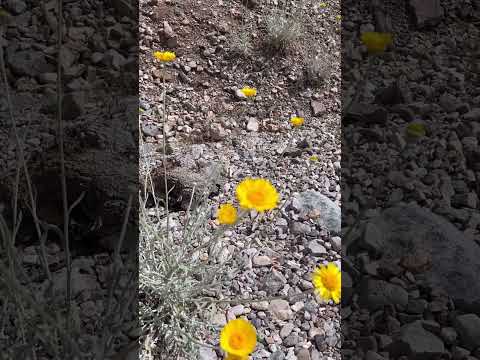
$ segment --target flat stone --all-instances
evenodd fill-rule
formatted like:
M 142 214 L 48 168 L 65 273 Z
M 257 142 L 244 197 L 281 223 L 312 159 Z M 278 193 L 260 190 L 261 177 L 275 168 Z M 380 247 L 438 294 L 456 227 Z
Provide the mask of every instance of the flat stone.
M 348 110 L 348 112 L 345 117 L 345 121 L 354 121 L 360 123 L 370 124 L 374 123 L 378 123 L 382 124 L 386 122 L 388 117 L 388 111 L 384 107 L 376 105 L 365 103 L 354 103 Z
M 313 211 L 318 211 L 319 215 L 314 221 L 314 222 L 323 227 L 324 227 L 334 235 L 339 235 L 341 231 L 341 210 L 338 205 L 326 196 L 317 191 L 309 190 L 304 192 L 297 194 L 292 201 L 292 207 L 301 213 L 306 214 L 310 213 Z
M 7 51 L 7 56 L 6 60 L 9 67 L 15 75 L 20 76 L 36 76 L 42 74 L 42 73 L 55 72 L 55 67 L 50 64 L 46 62 L 46 56 L 42 52 L 38 51 L 27 50 L 17 51 L 18 52 Z
M 315 257 L 321 256 L 327 254 L 327 251 L 325 247 L 316 240 L 313 240 L 308 243 L 307 247 L 310 252 L 312 256 L 317 256 Z
M 469 121 L 480 121 L 480 108 L 474 108 L 467 113 L 463 115 L 463 119 Z
M 283 345 L 287 347 L 291 347 L 297 345 L 300 341 L 299 335 L 295 333 L 292 333 L 283 340 Z
M 385 259 L 403 259 L 402 263 L 403 267 L 407 263 L 412 266 L 415 258 L 421 263 L 417 270 L 421 268 L 428 284 L 435 287 L 444 289 L 453 299 L 457 307 L 473 312 L 480 312 L 480 284 L 477 280 L 480 269 L 480 248 L 475 242 L 466 240 L 464 233 L 460 232 L 454 225 L 444 218 L 416 205 L 400 205 L 385 210 L 371 221 L 382 235 L 382 254 Z M 428 266 L 429 262 L 436 266 Z
M 417 27 L 421 28 L 427 26 L 431 26 L 436 24 L 442 19 L 444 15 L 444 11 L 441 5 L 440 0 L 410 0 L 409 2 L 413 12 L 416 22 Z
M 280 336 L 282 339 L 285 338 L 290 335 L 290 334 L 294 328 L 294 326 L 292 323 L 288 323 L 284 325 L 280 331 Z
M 475 314 L 465 314 L 457 317 L 454 322 L 455 329 L 457 330 L 462 346 L 470 350 L 473 350 L 480 347 L 480 317 Z
M 415 322 L 402 326 L 398 335 L 394 339 L 393 343 L 387 347 L 391 356 L 397 358 L 402 355 L 411 358 L 430 358 L 441 355 L 446 351 L 442 340 L 435 335 L 429 332 L 423 328 L 421 321 L 415 321 Z
M 327 109 L 323 103 L 319 101 L 313 101 L 311 102 L 312 112 L 313 116 L 317 117 L 325 113 Z
M 406 308 L 408 301 L 408 292 L 399 285 L 389 283 L 385 281 L 368 278 L 363 280 L 360 286 L 360 291 L 359 304 L 365 308 L 367 308 L 372 311 L 380 310 L 387 305 L 395 305 L 399 308 L 402 309 Z
M 310 353 L 308 349 L 302 348 L 301 349 L 300 348 L 296 354 L 297 358 L 297 360 L 311 360 Z
M 276 319 L 285 321 L 290 319 L 293 317 L 293 313 L 287 301 L 282 299 L 275 299 L 277 300 L 272 300 L 269 305 L 269 309 L 268 309 Z
M 218 358 L 216 353 L 214 349 L 208 347 L 202 346 L 199 350 L 199 360 L 217 360 Z
M 272 265 L 272 260 L 270 257 L 263 255 L 257 255 L 253 257 L 252 262 L 255 267 L 264 267 Z
M 246 127 L 248 131 L 253 132 L 258 132 L 259 130 L 259 123 L 257 119 L 252 117 L 248 119 L 247 125 Z

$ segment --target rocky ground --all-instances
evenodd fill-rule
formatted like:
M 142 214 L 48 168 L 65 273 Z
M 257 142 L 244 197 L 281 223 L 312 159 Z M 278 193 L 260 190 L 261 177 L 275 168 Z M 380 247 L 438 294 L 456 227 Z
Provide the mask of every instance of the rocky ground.
M 342 167 L 342 225 L 353 229 L 348 236 L 344 236 L 342 327 L 342 354 L 345 359 L 432 358 L 455 359 L 480 359 L 480 289 L 476 280 L 480 266 L 479 157 L 480 90 L 478 59 L 480 9 L 477 2 L 421 1 L 388 1 L 373 12 L 367 2 L 343 2 L 350 15 L 344 17 L 342 76 L 345 95 L 366 75 L 362 94 L 345 113 L 343 124 Z M 367 65 L 367 54 L 359 43 L 359 32 L 375 30 L 392 32 L 395 39 L 393 48 Z M 425 136 L 415 140 L 405 137 L 407 125 L 414 121 L 423 123 L 427 130 Z
M 111 347 L 101 358 L 107 358 L 125 345 L 139 338 L 136 311 L 137 280 L 128 277 L 139 272 L 135 269 L 123 272 L 118 285 L 112 287 L 113 257 L 99 240 L 111 237 L 112 233 L 92 237 L 93 243 L 88 243 L 98 213 L 93 209 L 105 199 L 88 198 L 103 187 L 90 181 L 110 166 L 115 157 L 120 156 L 122 166 L 115 166 L 122 173 L 111 182 L 111 171 L 107 176 L 109 184 L 123 184 L 129 159 L 134 168 L 138 168 L 135 140 L 139 136 L 131 129 L 136 129 L 138 102 L 135 86 L 137 82 L 137 65 L 136 10 L 118 1 L 94 3 L 79 1 L 64 2 L 63 44 L 60 61 L 63 77 L 63 115 L 69 204 L 73 204 L 83 190 L 85 195 L 70 215 L 71 265 L 71 304 L 72 324 L 69 332 L 65 331 L 66 257 L 65 247 L 58 234 L 63 226 L 58 163 L 58 128 L 56 123 L 57 37 L 57 2 L 20 1 L 2 1 L 0 5 L 0 44 L 5 67 L 2 71 L 0 97 L 0 137 L 3 147 L 0 157 L 0 264 L 2 268 L 0 280 L 1 327 L 0 348 L 4 358 L 53 358 L 55 351 L 58 358 L 73 358 L 72 354 L 64 352 L 72 340 L 83 358 L 94 358 L 103 337 Z M 17 224 L 21 221 L 20 229 L 12 229 L 13 213 L 13 186 L 18 165 L 19 148 L 15 134 L 21 142 L 32 182 L 37 215 L 42 224 L 38 228 L 34 226 L 22 169 L 20 177 Z M 108 200 L 122 202 L 125 187 Z M 118 232 L 124 208 L 120 207 L 115 220 Z M 133 104 L 134 117 L 129 123 L 127 103 Z M 109 160 L 96 168 L 97 162 L 105 155 Z M 81 176 L 77 170 L 94 166 Z M 128 85 L 118 91 L 118 80 Z M 11 104 L 8 100 L 5 79 L 7 80 Z M 43 250 L 39 245 L 39 239 L 46 241 Z M 87 155 L 87 162 L 75 157 Z M 103 224 L 108 223 L 107 217 L 101 216 Z
M 276 295 L 292 295 L 312 288 L 310 274 L 315 266 L 327 261 L 340 262 L 341 239 L 340 234 L 340 85 L 339 81 L 340 41 L 339 4 L 331 1 L 323 5 L 306 2 L 299 22 L 302 30 L 300 37 L 283 52 L 269 51 L 265 24 L 275 7 L 274 2 L 206 1 L 170 2 L 141 2 L 140 34 L 141 64 L 140 76 L 141 112 L 140 124 L 144 142 L 142 150 L 159 165 L 162 159 L 162 123 L 156 109 L 161 106 L 164 75 L 167 89 L 167 114 L 166 133 L 171 153 L 169 157 L 173 168 L 181 167 L 188 173 L 205 174 L 212 164 L 221 164 L 223 177 L 220 190 L 209 199 L 214 208 L 220 203 L 233 199 L 235 186 L 246 176 L 263 177 L 271 180 L 287 204 L 276 217 L 261 222 L 253 227 L 246 222 L 228 230 L 224 239 L 225 248 L 221 256 L 235 255 L 244 259 L 244 266 L 223 295 L 229 297 L 258 297 Z M 259 343 L 251 359 L 338 359 L 340 355 L 340 316 L 339 307 L 320 303 L 312 296 L 302 299 L 227 306 L 217 312 L 210 321 L 219 328 L 232 318 L 245 315 L 258 329 Z M 154 50 L 173 50 L 178 55 L 174 63 L 163 66 L 151 56 Z M 322 56 L 321 68 L 315 74 L 317 87 L 310 85 L 312 69 L 307 65 L 317 54 Z M 237 91 L 244 86 L 256 87 L 258 94 L 254 100 L 243 98 Z M 240 56 L 235 46 L 239 38 L 246 36 L 251 49 Z M 221 354 L 203 347 L 199 359 L 221 359 Z M 293 130 L 288 120 L 293 115 L 304 116 L 305 125 Z M 213 345 L 218 345 L 218 331 L 201 340 Z M 319 160 L 309 160 L 314 154 Z M 173 215 L 184 217 L 182 212 Z

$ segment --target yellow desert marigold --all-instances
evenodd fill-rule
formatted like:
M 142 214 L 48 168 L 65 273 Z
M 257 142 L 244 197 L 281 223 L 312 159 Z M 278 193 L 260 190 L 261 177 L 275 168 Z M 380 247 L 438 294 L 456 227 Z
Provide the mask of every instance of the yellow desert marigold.
M 248 359 L 248 355 L 255 350 L 257 340 L 256 337 L 256 329 L 249 321 L 239 318 L 230 321 L 225 325 L 220 334 L 220 346 L 227 355 L 227 359 L 234 360 L 244 360 Z
M 175 60 L 176 59 L 176 55 L 174 52 L 168 51 L 155 51 L 153 54 L 156 59 L 163 62 L 171 62 Z
M 408 135 L 415 138 L 419 138 L 425 136 L 426 134 L 426 129 L 424 124 L 418 122 L 414 122 L 407 125 L 406 131 Z
M 291 125 L 295 127 L 298 127 L 304 124 L 304 119 L 303 117 L 299 117 L 295 116 L 296 117 L 292 117 L 290 120 Z
M 240 204 L 240 206 L 246 209 L 254 209 L 259 212 L 262 212 L 273 209 L 277 206 L 279 199 L 278 193 L 273 185 L 268 180 L 259 178 L 246 178 L 236 187 L 236 196 Z
M 5 9 L 0 6 L 0 18 L 7 17 L 11 16 L 10 15 Z
M 312 276 L 312 281 L 316 292 L 323 300 L 328 301 L 331 299 L 337 304 L 340 302 L 341 296 L 341 272 L 337 266 L 333 263 L 329 263 L 325 266 L 320 266 L 315 269 Z
M 362 43 L 366 46 L 369 53 L 374 54 L 383 53 L 389 45 L 391 45 L 393 41 L 392 33 L 374 32 L 365 32 L 361 34 L 361 39 Z
M 217 214 L 217 219 L 220 224 L 231 225 L 232 225 L 236 222 L 237 218 L 237 211 L 235 207 L 231 204 L 227 203 L 226 204 L 222 204 L 219 208 Z
M 319 157 L 317 155 L 314 155 L 310 156 L 309 160 L 313 162 L 317 162 L 319 161 Z
M 248 97 L 252 97 L 256 96 L 257 92 L 258 91 L 254 88 L 249 87 L 245 87 L 240 90 L 244 96 Z

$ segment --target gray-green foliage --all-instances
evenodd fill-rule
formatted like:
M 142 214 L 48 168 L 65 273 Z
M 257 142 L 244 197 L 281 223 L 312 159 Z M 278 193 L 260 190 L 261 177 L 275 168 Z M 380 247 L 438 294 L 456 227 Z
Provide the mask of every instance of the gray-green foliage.
M 166 213 L 166 203 L 163 207 L 157 202 L 153 208 L 147 208 L 143 202 L 140 213 L 140 236 L 139 253 L 140 275 L 140 289 L 143 299 L 140 305 L 140 315 L 142 326 L 146 331 L 149 342 L 155 343 L 154 355 L 161 359 L 186 358 L 195 358 L 201 335 L 212 332 L 206 315 L 210 312 L 208 302 L 201 302 L 202 297 L 214 295 L 221 289 L 223 284 L 234 276 L 233 267 L 228 258 L 221 260 L 219 255 L 222 249 L 221 236 L 223 232 L 222 227 L 213 232 L 208 226 L 211 210 L 206 201 L 205 196 L 201 196 L 202 200 L 198 207 L 188 209 L 185 222 L 181 224 L 178 215 Z M 148 170 L 146 171 L 144 189 L 148 192 L 155 191 L 149 184 Z M 214 177 L 218 174 L 212 174 L 212 185 Z

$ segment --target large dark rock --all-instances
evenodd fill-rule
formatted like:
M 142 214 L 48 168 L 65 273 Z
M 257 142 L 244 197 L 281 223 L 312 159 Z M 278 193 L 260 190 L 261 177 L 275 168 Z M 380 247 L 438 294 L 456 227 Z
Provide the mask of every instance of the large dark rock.
M 393 358 L 397 358 L 400 356 L 406 356 L 410 359 L 428 359 L 439 358 L 445 351 L 444 345 L 441 339 L 424 328 L 421 321 L 415 321 L 415 322 L 402 326 L 399 333 L 388 347 L 388 351 Z
M 444 289 L 453 299 L 457 306 L 470 311 L 480 313 L 480 283 L 477 276 L 480 272 L 480 246 L 474 241 L 468 238 L 452 224 L 444 218 L 416 205 L 400 205 L 386 210 L 370 221 L 376 230 L 376 237 L 374 242 L 375 252 L 381 252 L 381 257 L 395 261 L 400 260 L 403 264 L 416 265 L 411 262 L 417 260 L 421 263 L 419 267 L 423 271 L 428 284 Z
M 431 26 L 437 24 L 444 16 L 444 9 L 442 8 L 440 0 L 410 0 L 410 6 L 414 16 L 417 27 L 421 28 L 427 26 Z

